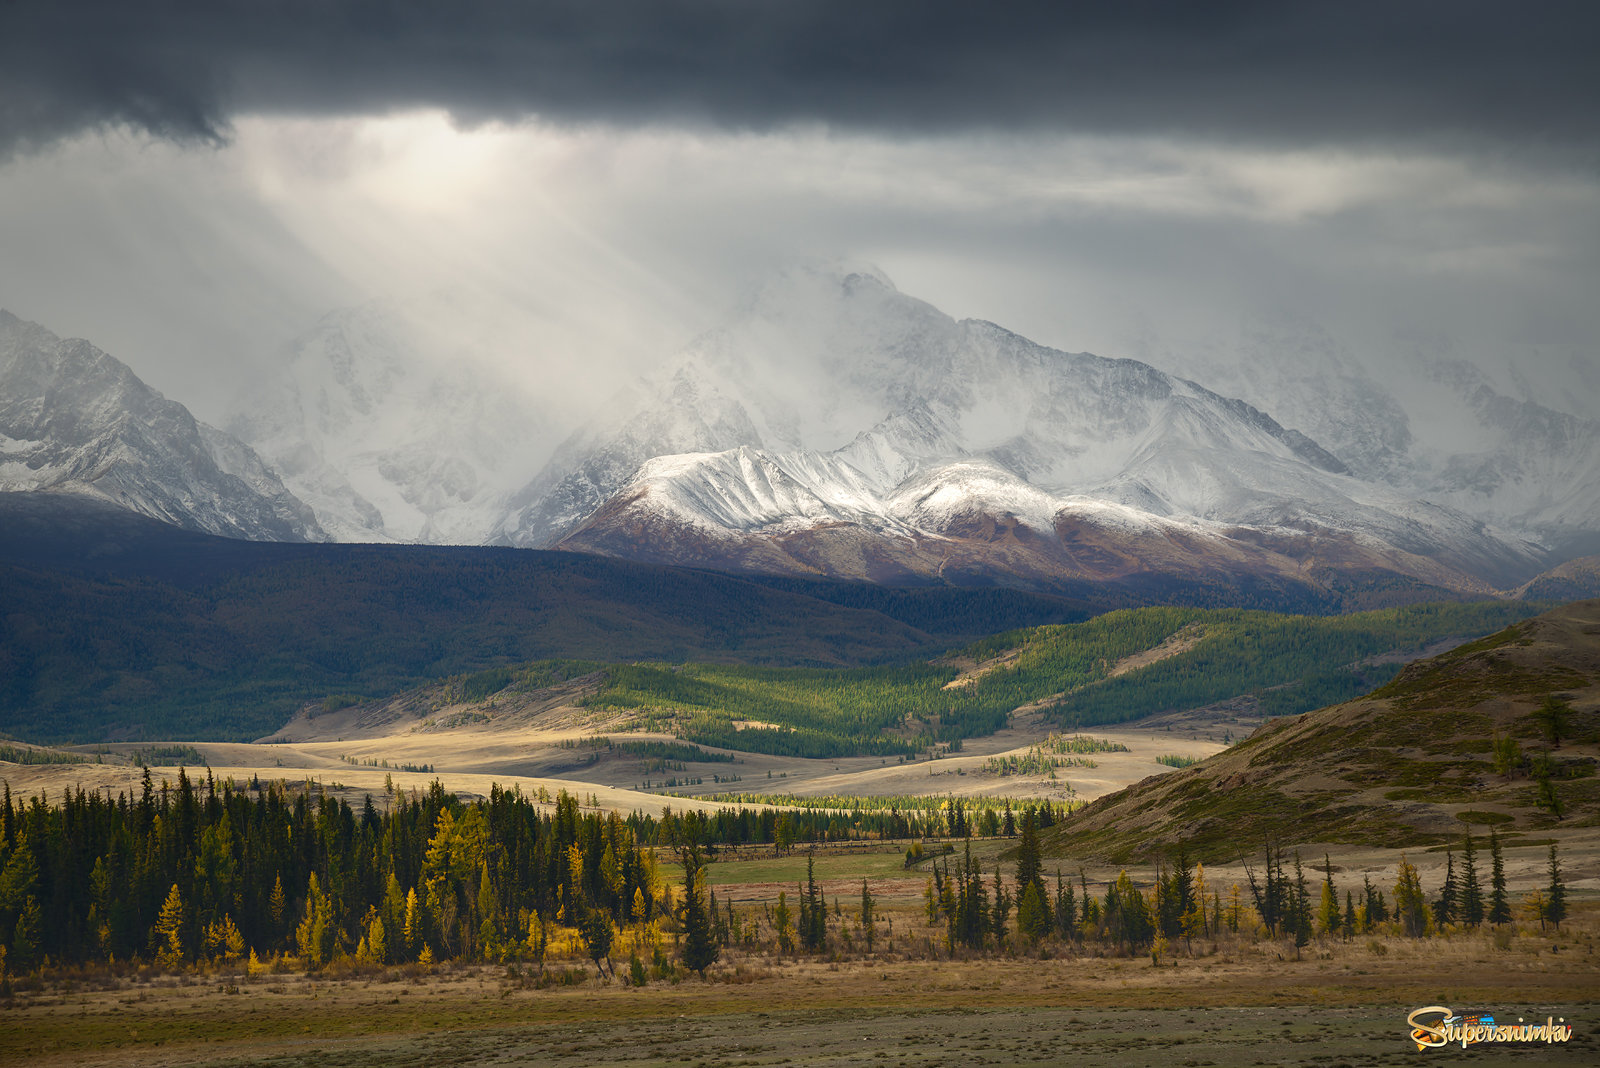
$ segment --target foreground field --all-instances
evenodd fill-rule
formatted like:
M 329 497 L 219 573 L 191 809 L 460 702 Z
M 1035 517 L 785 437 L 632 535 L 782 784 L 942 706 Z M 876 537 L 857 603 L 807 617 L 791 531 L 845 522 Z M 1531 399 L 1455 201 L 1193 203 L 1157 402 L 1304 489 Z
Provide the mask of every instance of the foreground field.
M 1278 960 L 1270 948 L 1228 950 L 1153 968 L 1147 958 L 801 961 L 739 955 L 712 968 L 711 977 L 633 988 L 594 980 L 542 989 L 504 967 L 466 967 L 429 974 L 392 968 L 342 978 L 216 974 L 53 982 L 15 995 L 0 1012 L 0 1062 L 45 1065 L 488 1065 L 515 1064 L 900 1065 L 1073 1063 L 1091 1065 L 1185 1064 L 1350 1065 L 1389 1064 L 1416 1053 L 1403 1024 L 1409 1010 L 1434 1004 L 1528 1020 L 1562 1017 L 1575 1028 L 1568 1046 L 1476 1047 L 1475 1062 L 1591 1064 L 1600 1056 L 1600 972 L 1589 913 L 1582 929 L 1548 939 L 1520 938 L 1503 951 L 1479 935 L 1416 943 L 1393 939 L 1311 947 L 1303 961 Z

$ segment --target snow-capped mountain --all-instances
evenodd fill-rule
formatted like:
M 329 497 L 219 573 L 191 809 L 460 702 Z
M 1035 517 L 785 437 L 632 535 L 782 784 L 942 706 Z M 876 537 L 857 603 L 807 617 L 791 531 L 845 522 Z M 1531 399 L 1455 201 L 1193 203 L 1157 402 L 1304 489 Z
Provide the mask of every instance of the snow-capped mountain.
M 1457 509 L 1561 558 L 1600 547 L 1600 419 L 1600 360 L 1592 354 L 1537 354 L 1543 377 L 1536 381 L 1522 372 L 1516 352 L 1499 352 L 1484 341 L 1465 359 L 1463 343 L 1443 338 L 1394 338 L 1382 351 L 1385 385 L 1373 378 L 1357 355 L 1314 322 L 1281 320 L 1247 322 L 1233 338 L 1181 342 L 1143 338 L 1134 346 L 1150 361 L 1242 398 L 1307 431 L 1364 479 L 1391 487 L 1404 495 Z
M 1461 414 L 1474 425 L 1475 449 L 1446 454 L 1428 474 L 1423 489 L 1430 497 L 1514 529 L 1526 530 L 1563 554 L 1600 548 L 1600 419 L 1584 418 L 1500 393 L 1482 370 L 1456 359 L 1433 365 L 1433 379 L 1458 398 Z
M 539 407 L 537 399 L 501 379 L 471 352 L 441 351 L 423 327 L 391 305 L 375 303 L 331 313 L 291 344 L 273 378 L 243 393 L 226 427 L 274 463 L 286 485 L 311 505 L 325 528 L 338 540 L 480 544 L 501 525 L 510 492 L 526 483 L 539 462 L 534 443 Z
M 195 421 L 95 349 L 7 318 L 0 476 L 10 488 L 82 487 L 180 525 L 247 536 L 554 547 L 709 567 L 916 582 L 1005 583 L 1062 589 L 1087 583 L 1269 585 L 1288 602 L 1309 590 L 1429 586 L 1476 593 L 1508 589 L 1600 542 L 1600 423 L 1510 394 L 1466 363 L 1433 360 L 1430 395 L 1454 397 L 1447 420 L 1469 423 L 1472 452 L 1417 432 L 1415 414 L 1326 333 L 1283 325 L 1247 329 L 1236 346 L 1147 352 L 1150 362 L 1052 350 L 983 320 L 956 320 L 903 293 L 878 271 L 806 265 L 772 278 L 723 327 L 700 336 L 655 374 L 628 384 L 550 454 L 551 414 L 577 405 L 554 389 L 542 396 L 508 378 L 516 350 L 473 330 L 467 315 L 430 330 L 426 310 L 378 304 L 331 313 L 289 347 L 271 379 L 245 392 L 225 433 Z
M 1234 336 L 1188 338 L 1178 343 L 1146 333 L 1134 339 L 1131 348 L 1137 358 L 1168 371 L 1199 382 L 1226 396 L 1237 397 L 1272 414 L 1286 425 L 1296 427 L 1328 449 L 1357 477 L 1399 485 L 1414 481 L 1417 461 L 1413 455 L 1415 440 L 1408 413 L 1392 391 L 1376 381 L 1348 346 L 1317 323 L 1281 316 L 1245 320 Z
M 0 491 L 49 491 L 88 494 L 187 529 L 240 538 L 288 541 L 323 540 L 325 536 L 310 509 L 289 492 L 252 449 L 229 435 L 196 420 L 186 408 L 147 386 L 127 366 L 83 340 L 63 340 L 42 327 L 0 310 Z
M 1297 583 L 1325 570 L 1395 573 L 1450 588 L 1485 590 L 1536 570 L 1537 553 L 1467 516 L 1354 476 L 1336 455 L 1258 409 L 1142 363 L 1051 350 L 981 320 L 957 321 L 896 290 L 881 274 L 800 268 L 768 285 L 731 326 L 700 338 L 658 382 L 630 389 L 599 420 L 572 437 L 525 494 L 505 526 L 505 540 L 700 565 L 875 578 L 952 577 L 1043 583 L 1163 574 L 1266 574 Z

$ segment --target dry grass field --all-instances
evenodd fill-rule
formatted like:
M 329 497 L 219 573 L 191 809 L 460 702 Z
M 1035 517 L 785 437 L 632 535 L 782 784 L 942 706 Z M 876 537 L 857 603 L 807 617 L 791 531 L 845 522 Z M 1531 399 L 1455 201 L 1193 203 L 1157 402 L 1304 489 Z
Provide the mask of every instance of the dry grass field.
M 1431 1003 L 1528 1019 L 1561 1016 L 1576 1029 L 1569 1047 L 1475 1047 L 1473 1063 L 1593 1064 L 1600 1056 L 1600 908 L 1585 904 L 1557 937 L 1526 930 L 1500 947 L 1487 933 L 1415 942 L 1391 938 L 1312 944 L 1302 960 L 1280 959 L 1283 944 L 1205 944 L 1156 968 L 1149 959 L 1081 956 L 927 959 L 908 932 L 896 950 L 874 959 L 796 960 L 732 951 L 702 980 L 690 978 L 634 988 L 601 979 L 575 961 L 551 965 L 550 976 L 576 980 L 539 987 L 529 970 L 492 966 L 372 969 L 325 975 L 155 974 L 62 976 L 15 992 L 0 1011 L 0 1063 L 39 1065 L 533 1065 L 1006 1065 L 1070 1063 L 1092 1065 L 1387 1065 L 1416 1054 L 1403 1024 L 1409 1010 Z M 1460 1049 L 1428 1054 L 1455 1060 Z

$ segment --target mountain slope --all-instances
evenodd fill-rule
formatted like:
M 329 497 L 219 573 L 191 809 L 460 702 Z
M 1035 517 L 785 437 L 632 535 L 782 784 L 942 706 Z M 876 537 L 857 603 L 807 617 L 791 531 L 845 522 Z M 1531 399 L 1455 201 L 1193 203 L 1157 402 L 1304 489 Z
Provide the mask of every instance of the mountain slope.
M 474 547 L 271 544 L 212 537 L 177 529 L 98 501 L 55 494 L 0 494 L 0 731 L 35 738 L 93 740 L 144 737 L 251 739 L 278 727 L 300 704 L 338 693 L 388 694 L 437 676 L 537 658 L 694 659 L 722 662 L 845 665 L 924 657 L 998 628 L 1085 617 L 1075 603 L 1013 591 L 856 591 L 831 584 L 764 585 L 724 575 L 656 567 L 575 554 Z
M 1286 315 L 1243 322 L 1236 334 L 1174 341 L 1145 336 L 1132 342 L 1140 357 L 1272 412 L 1277 418 L 1304 430 L 1347 463 L 1358 477 L 1458 510 L 1548 549 L 1554 562 L 1600 548 L 1600 422 L 1595 416 L 1600 367 L 1593 354 L 1575 349 L 1567 353 L 1488 338 L 1396 337 L 1366 340 L 1370 366 L 1381 369 L 1381 383 L 1340 339 L 1315 323 Z M 1524 373 L 1525 365 L 1539 367 L 1537 382 Z
M 1242 743 L 1199 764 L 1151 779 L 1100 799 L 1052 832 L 1045 848 L 1056 856 L 1098 856 L 1120 861 L 1185 845 L 1199 859 L 1233 861 L 1268 841 L 1286 846 L 1314 841 L 1422 845 L 1448 841 L 1472 828 L 1496 823 L 1509 836 L 1556 825 L 1590 825 L 1600 818 L 1600 781 L 1594 774 L 1600 753 L 1600 600 L 1569 604 L 1443 654 L 1408 665 L 1393 681 L 1362 699 L 1267 723 Z M 1550 696 L 1571 706 L 1557 746 L 1553 745 L 1537 712 Z M 1541 802 L 1543 776 L 1552 782 L 1562 815 Z M 1494 740 L 1505 738 L 1515 751 L 1497 767 Z
M 249 447 L 216 429 L 196 421 L 186 408 L 148 387 L 125 365 L 83 340 L 66 340 L 0 309 L 0 491 L 48 491 L 89 495 L 187 529 L 247 539 L 294 541 L 319 540 L 324 536 L 311 511 L 290 493 Z

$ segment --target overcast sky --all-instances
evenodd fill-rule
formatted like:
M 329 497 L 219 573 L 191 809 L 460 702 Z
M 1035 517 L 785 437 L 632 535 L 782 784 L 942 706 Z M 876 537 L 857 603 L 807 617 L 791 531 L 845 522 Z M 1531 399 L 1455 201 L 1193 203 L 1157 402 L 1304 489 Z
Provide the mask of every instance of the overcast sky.
M 240 381 L 331 307 L 449 291 L 460 322 L 440 323 L 530 379 L 576 389 L 661 359 L 724 312 L 753 277 L 800 257 L 876 263 L 906 292 L 1063 348 L 1126 356 L 1233 330 L 1245 316 L 1288 316 L 1329 326 L 1380 374 L 1395 337 L 1435 336 L 1472 353 L 1529 352 L 1592 360 L 1600 350 L 1600 8 L 1588 3 L 1167 3 L 975 5 L 934 2 L 567 2 L 252 0 L 151 3 L 0 0 L 0 307 L 111 351 L 159 388 L 215 420 Z

